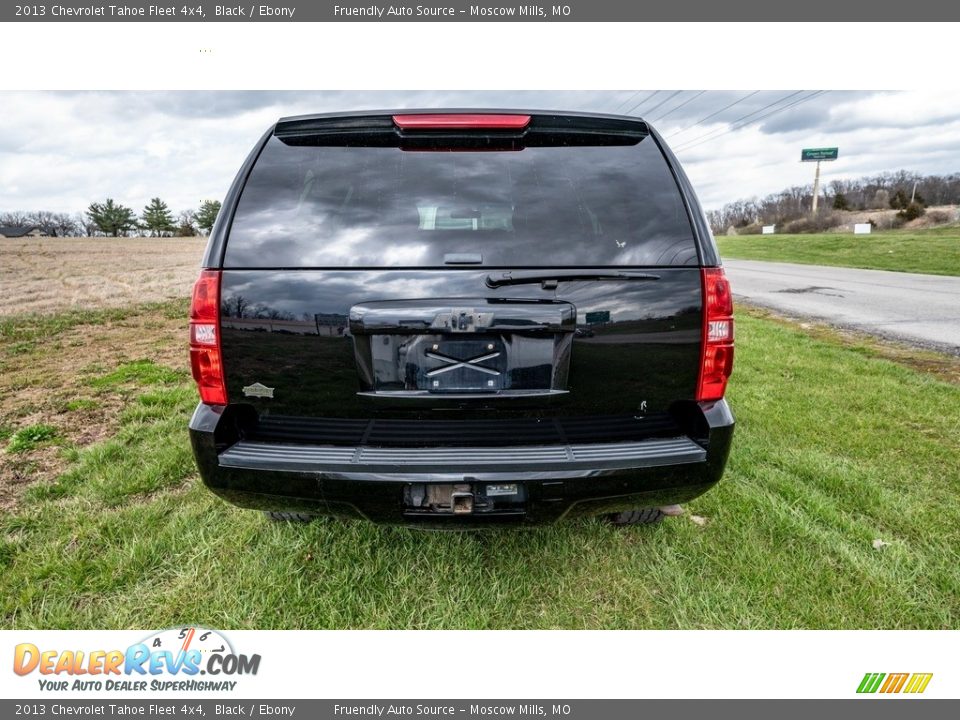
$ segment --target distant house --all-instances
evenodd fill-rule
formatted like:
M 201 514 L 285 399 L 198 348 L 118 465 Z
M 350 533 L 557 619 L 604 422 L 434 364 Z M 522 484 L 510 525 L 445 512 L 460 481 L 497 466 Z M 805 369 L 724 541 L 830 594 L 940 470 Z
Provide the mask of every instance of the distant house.
M 43 237 L 44 233 L 38 226 L 0 226 L 0 238 Z

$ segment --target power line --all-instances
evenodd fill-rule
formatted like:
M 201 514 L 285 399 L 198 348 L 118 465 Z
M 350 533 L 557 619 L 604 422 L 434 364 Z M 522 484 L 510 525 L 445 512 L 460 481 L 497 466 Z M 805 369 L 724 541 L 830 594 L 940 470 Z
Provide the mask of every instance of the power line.
M 729 128 L 725 131 L 699 142 L 695 142 L 692 144 L 686 144 L 682 149 L 688 149 L 730 133 L 761 121 L 774 115 L 803 103 L 827 92 L 822 90 L 812 92 L 807 96 L 796 100 L 784 106 L 746 122 L 740 124 Z
M 639 90 L 634 92 L 624 101 L 618 104 L 615 109 L 610 112 L 615 113 L 622 108 L 629 104 L 635 97 L 639 95 L 642 91 Z
M 790 99 L 804 92 L 803 90 L 799 90 L 784 96 L 765 106 L 740 117 L 726 124 L 732 126 Z M 678 148 L 674 148 L 675 151 L 681 147 L 692 144 L 717 134 L 721 132 L 723 128 L 710 131 L 691 140 L 683 142 Z
M 805 91 L 799 90 L 788 94 L 760 108 L 727 123 L 727 128 L 731 127 L 747 119 L 763 112 L 798 95 Z M 725 128 L 717 128 L 695 138 L 680 143 L 681 147 L 689 144 L 696 143 L 701 140 L 723 132 Z
M 761 91 L 757 90 L 750 93 L 743 97 L 704 117 L 692 124 L 667 136 L 669 138 L 683 133 L 718 115 L 728 109 L 742 102 L 759 93 Z
M 658 122 L 664 118 L 668 116 L 674 112 L 685 106 L 705 93 L 705 90 L 701 90 L 695 94 L 690 98 L 681 103 L 657 118 L 652 122 Z
M 673 98 L 680 94 L 683 90 L 679 90 L 674 92 L 666 98 L 645 112 L 651 113 L 659 108 Z
M 624 113 L 626 115 L 630 115 L 639 107 L 658 94 L 659 94 L 660 90 L 656 90 L 642 100 L 638 103 L 632 108 Z
M 735 127 L 732 127 L 719 135 L 709 138 L 700 142 L 686 145 L 680 149 L 686 150 L 708 141 L 755 123 L 806 102 L 825 93 L 827 91 L 822 90 L 813 92 L 809 95 L 759 117 Z

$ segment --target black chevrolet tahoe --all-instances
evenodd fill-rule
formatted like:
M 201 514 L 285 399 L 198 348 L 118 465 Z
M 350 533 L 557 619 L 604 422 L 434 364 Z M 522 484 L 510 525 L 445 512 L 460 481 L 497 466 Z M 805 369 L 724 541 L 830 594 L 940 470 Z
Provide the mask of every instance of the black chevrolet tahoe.
M 276 519 L 308 519 L 323 513 L 418 526 L 465 527 L 493 524 L 533 524 L 598 514 L 622 525 L 657 521 L 665 508 L 701 495 L 721 479 L 735 424 L 724 395 L 734 356 L 731 291 L 698 200 L 677 160 L 651 125 L 632 117 L 562 112 L 405 110 L 281 118 L 263 137 L 240 168 L 210 237 L 190 314 L 190 361 L 201 399 L 189 425 L 192 445 L 203 481 L 212 491 L 237 506 L 264 510 Z

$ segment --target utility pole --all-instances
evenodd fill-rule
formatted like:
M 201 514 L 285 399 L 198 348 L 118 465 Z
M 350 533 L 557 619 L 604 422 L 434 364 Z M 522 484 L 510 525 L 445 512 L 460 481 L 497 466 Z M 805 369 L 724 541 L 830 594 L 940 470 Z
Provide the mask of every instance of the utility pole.
M 815 179 L 813 189 L 812 214 L 816 216 L 818 206 L 820 179 L 820 162 L 819 159 L 816 163 Z

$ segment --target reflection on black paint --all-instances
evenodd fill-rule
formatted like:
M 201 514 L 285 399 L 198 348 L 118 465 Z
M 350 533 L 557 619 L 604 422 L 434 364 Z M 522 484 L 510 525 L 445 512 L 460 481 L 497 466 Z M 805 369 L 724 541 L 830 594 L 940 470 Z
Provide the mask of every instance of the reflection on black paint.
M 648 283 L 580 281 L 559 284 L 556 290 L 543 290 L 538 284 L 488 289 L 485 270 L 226 270 L 223 275 L 223 306 L 222 332 L 228 387 L 232 401 L 250 403 L 262 414 L 342 418 L 384 417 L 461 418 L 507 416 L 535 417 L 630 414 L 638 412 L 643 400 L 649 413 L 665 410 L 674 400 L 694 397 L 699 357 L 701 296 L 698 268 L 670 268 L 659 271 L 660 280 Z M 575 305 L 578 328 L 586 329 L 586 312 L 609 311 L 610 322 L 594 325 L 573 336 L 566 387 L 570 393 L 555 398 L 520 401 L 497 399 L 467 404 L 438 397 L 428 401 L 373 398 L 358 395 L 364 388 L 348 326 L 350 309 L 357 304 L 418 298 L 461 298 L 466 305 L 479 299 L 557 301 Z M 244 398 L 242 388 L 258 381 L 275 389 L 273 399 Z M 236 312 L 239 297 L 241 313 Z
M 694 239 L 681 195 L 658 147 L 650 140 L 632 146 L 528 147 L 518 152 L 407 152 L 398 148 L 290 146 L 273 137 L 265 148 L 243 190 L 229 234 L 225 258 L 226 267 L 391 267 L 442 266 L 444 253 L 481 253 L 485 266 L 694 265 L 697 261 Z

